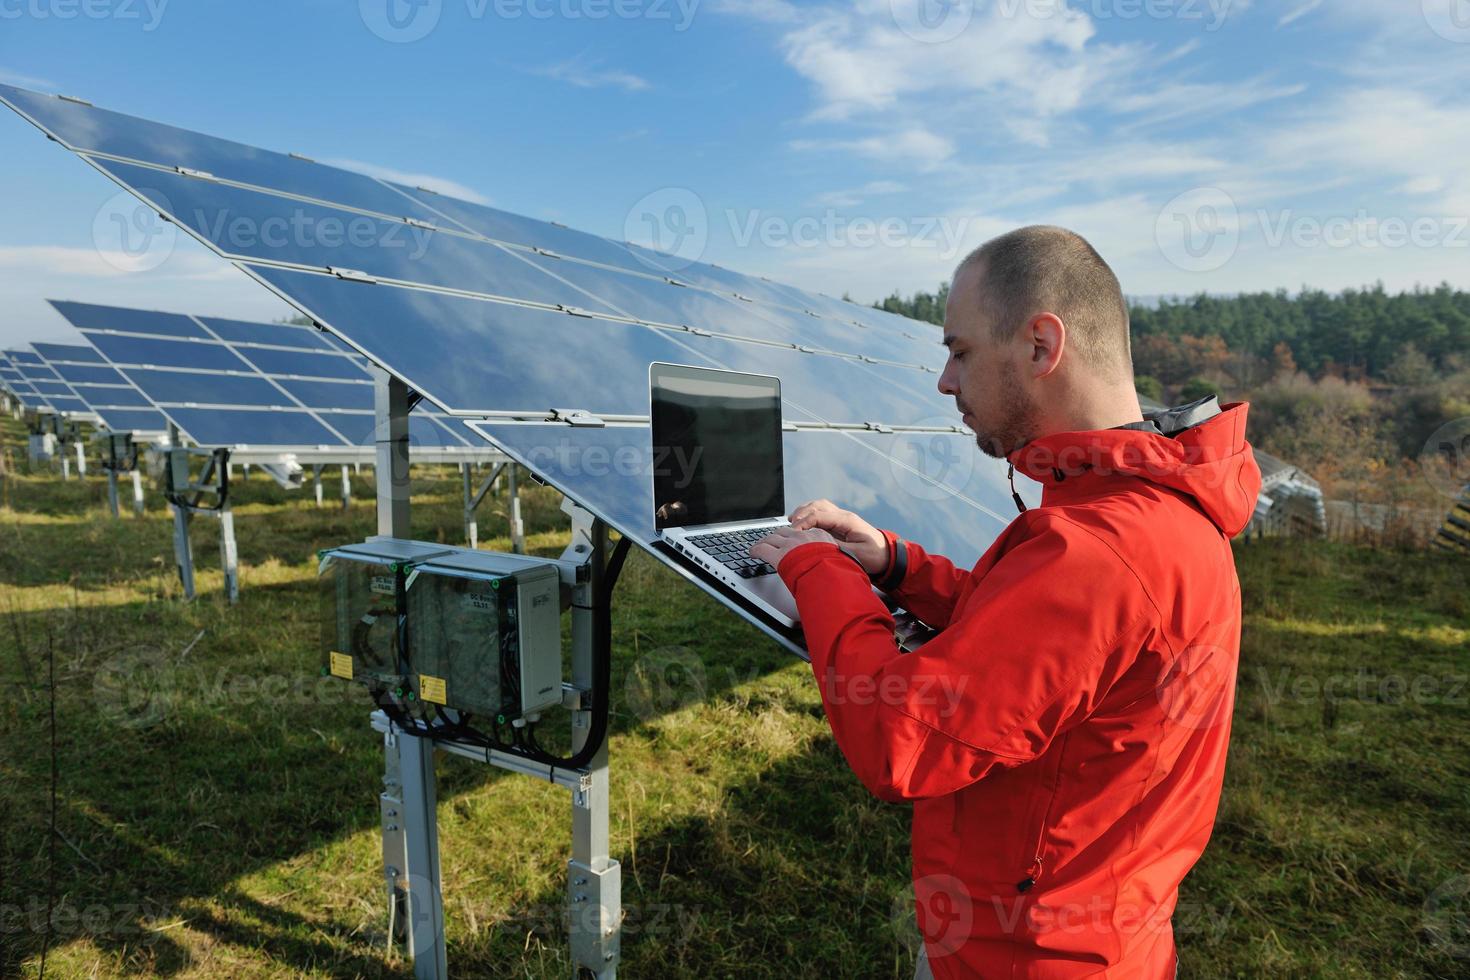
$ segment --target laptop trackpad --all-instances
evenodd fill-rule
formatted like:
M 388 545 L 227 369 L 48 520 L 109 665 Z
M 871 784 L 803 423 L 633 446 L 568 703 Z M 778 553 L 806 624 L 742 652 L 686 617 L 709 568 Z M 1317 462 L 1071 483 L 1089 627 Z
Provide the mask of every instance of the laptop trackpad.
M 794 621 L 799 621 L 799 616 L 794 598 L 778 574 L 773 573 L 745 580 L 741 583 L 742 587 L 752 595 L 767 603 Z

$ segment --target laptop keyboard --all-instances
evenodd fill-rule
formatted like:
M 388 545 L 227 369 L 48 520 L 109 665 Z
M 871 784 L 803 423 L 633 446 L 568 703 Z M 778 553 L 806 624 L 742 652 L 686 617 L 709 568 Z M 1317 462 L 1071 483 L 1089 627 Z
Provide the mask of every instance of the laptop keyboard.
M 779 524 L 761 528 L 709 533 L 692 536 L 686 539 L 723 565 L 727 569 L 744 578 L 752 578 L 775 573 L 775 567 L 749 556 L 749 548 L 757 541 L 771 533 Z

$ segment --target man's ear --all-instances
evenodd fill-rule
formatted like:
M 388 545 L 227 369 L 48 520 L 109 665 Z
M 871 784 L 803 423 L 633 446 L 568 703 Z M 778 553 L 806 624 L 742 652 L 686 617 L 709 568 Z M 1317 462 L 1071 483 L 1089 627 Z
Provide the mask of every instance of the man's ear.
M 1066 328 L 1061 319 L 1053 313 L 1041 313 L 1032 318 L 1027 327 L 1027 341 L 1031 347 L 1030 365 L 1033 377 L 1039 378 L 1048 376 L 1056 370 L 1060 363 L 1066 346 Z

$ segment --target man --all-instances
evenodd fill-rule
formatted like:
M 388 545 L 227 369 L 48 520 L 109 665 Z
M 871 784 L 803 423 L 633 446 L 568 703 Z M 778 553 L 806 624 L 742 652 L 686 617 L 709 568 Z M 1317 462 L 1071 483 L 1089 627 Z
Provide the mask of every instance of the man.
M 1041 507 L 1022 511 L 969 572 L 821 499 L 795 509 L 790 527 L 755 544 L 750 554 L 774 565 L 795 596 L 829 722 L 845 758 L 866 786 L 882 799 L 913 801 L 912 860 L 919 924 L 925 940 L 917 977 L 1172 978 L 1177 968 L 1171 925 L 1178 887 L 1209 839 L 1222 783 L 1239 646 L 1240 594 L 1229 539 L 1248 523 L 1261 476 L 1244 436 L 1247 405 L 1206 401 L 1144 420 L 1134 391 L 1126 304 L 1113 271 L 1084 239 L 1064 229 L 1031 226 L 992 240 L 963 261 L 952 282 L 942 339 L 950 354 L 938 387 L 953 398 L 982 450 L 1043 484 Z M 917 652 L 899 652 L 891 619 L 871 583 L 940 632 Z

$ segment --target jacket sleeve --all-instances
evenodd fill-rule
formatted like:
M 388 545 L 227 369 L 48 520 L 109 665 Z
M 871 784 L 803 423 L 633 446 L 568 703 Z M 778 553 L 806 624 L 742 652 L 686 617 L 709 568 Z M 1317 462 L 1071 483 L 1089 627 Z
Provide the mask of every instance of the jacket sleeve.
M 850 766 L 875 796 L 896 801 L 949 795 L 982 778 L 996 766 L 1011 767 L 1037 758 L 1063 732 L 1086 718 L 1139 658 L 1159 617 L 1133 572 L 1102 540 L 1065 520 L 1037 514 L 1031 534 L 999 559 L 978 583 L 947 628 L 917 652 L 902 654 L 893 639 L 893 621 L 861 570 L 829 543 L 811 543 L 795 549 L 781 562 L 779 573 L 795 595 L 829 725 Z
M 932 627 L 941 629 L 948 625 L 970 575 L 942 556 L 930 555 L 917 543 L 903 541 L 907 563 L 907 571 L 901 583 L 889 593 L 907 610 Z M 883 531 L 891 550 L 899 540 L 893 532 Z

